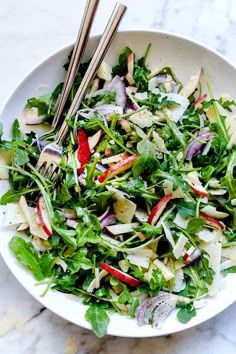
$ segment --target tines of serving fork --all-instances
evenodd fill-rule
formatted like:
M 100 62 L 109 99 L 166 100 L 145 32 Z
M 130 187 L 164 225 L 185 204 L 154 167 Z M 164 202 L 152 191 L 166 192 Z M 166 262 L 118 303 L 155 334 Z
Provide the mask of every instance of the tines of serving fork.
M 36 165 L 36 169 L 40 170 L 41 174 L 42 174 L 48 178 L 54 178 L 57 176 L 59 169 L 59 165 L 61 161 L 63 154 L 63 149 L 61 144 L 65 138 L 68 132 L 69 127 L 67 123 L 71 118 L 77 111 L 85 94 L 88 87 L 90 83 L 94 77 L 101 63 L 104 58 L 107 51 L 118 28 L 120 22 L 126 10 L 126 6 L 122 4 L 117 3 L 110 18 L 98 45 L 88 67 L 73 101 L 70 107 L 63 123 L 57 135 L 56 141 L 49 144 L 44 147 L 41 153 L 38 161 Z

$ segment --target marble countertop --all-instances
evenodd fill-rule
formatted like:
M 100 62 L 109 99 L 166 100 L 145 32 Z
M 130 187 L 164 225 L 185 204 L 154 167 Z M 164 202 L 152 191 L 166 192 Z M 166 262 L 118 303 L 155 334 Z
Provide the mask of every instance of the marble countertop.
M 121 338 L 109 336 L 98 340 L 92 332 L 71 324 L 46 309 L 31 296 L 16 280 L 0 257 L 0 354 L 9 354 L 86 354 L 121 354 L 143 353 L 148 354 L 219 354 L 223 352 L 229 354 L 236 354 L 235 328 L 236 322 L 236 303 L 214 318 L 194 328 L 170 336 L 145 339 L 137 339 Z M 27 72 L 44 58 L 57 49 L 75 40 L 85 1 L 43 0 L 10 0 L 1 2 L 0 19 L 0 45 L 1 49 L 0 64 L 0 108 L 18 82 L 23 79 Z M 122 0 L 128 7 L 128 11 L 121 25 L 121 29 L 134 28 L 145 28 L 160 29 L 184 35 L 199 41 L 220 52 L 236 65 L 236 0 L 147 0 L 143 2 L 135 0 Z M 115 3 L 115 0 L 101 0 L 100 6 L 92 33 L 101 33 Z

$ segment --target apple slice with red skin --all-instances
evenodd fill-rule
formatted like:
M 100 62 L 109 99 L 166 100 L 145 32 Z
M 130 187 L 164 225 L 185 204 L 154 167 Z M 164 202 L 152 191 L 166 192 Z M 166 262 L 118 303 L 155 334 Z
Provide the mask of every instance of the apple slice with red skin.
M 132 77 L 134 70 L 134 53 L 132 52 L 128 54 L 127 61 L 127 67 L 128 71 Z
M 88 137 L 88 144 L 91 152 L 95 147 L 96 147 L 100 140 L 102 135 L 102 129 L 101 129 L 98 131 L 93 135 Z
M 209 216 L 205 214 L 200 212 L 198 216 L 204 219 L 205 219 L 207 224 L 212 226 L 221 230 L 224 230 L 225 228 L 223 224 L 224 223 L 222 223 L 216 219 Z
M 206 191 L 204 187 L 199 186 L 189 185 L 192 190 L 197 194 L 201 196 L 208 197 L 209 197 L 209 193 Z
M 49 237 L 53 236 L 53 234 L 50 219 L 45 202 L 43 196 L 40 196 L 36 204 L 36 208 L 40 223 L 42 227 L 45 232 Z
M 168 193 L 160 200 L 152 210 L 151 213 L 148 218 L 148 223 L 152 225 L 156 224 L 160 216 L 165 208 L 167 204 L 170 200 L 172 197 L 172 193 Z
M 98 181 L 101 183 L 103 183 L 106 179 L 110 179 L 119 174 L 125 171 L 133 166 L 139 156 L 138 154 L 134 154 L 110 167 L 105 171 L 103 175 L 98 177 Z
M 132 131 L 132 129 L 128 121 L 124 119 L 120 119 L 119 122 L 124 130 L 125 130 L 126 133 L 131 133 Z
M 132 286 L 139 287 L 137 286 L 141 285 L 141 282 L 133 277 L 123 272 L 104 262 L 103 261 L 100 265 L 100 267 L 108 272 L 108 273 L 122 281 Z

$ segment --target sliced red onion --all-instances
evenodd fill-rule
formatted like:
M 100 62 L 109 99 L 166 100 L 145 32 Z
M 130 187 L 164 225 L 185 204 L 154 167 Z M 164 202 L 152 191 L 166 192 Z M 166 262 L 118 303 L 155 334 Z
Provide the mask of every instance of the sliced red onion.
M 179 86 L 180 85 L 176 84 L 173 86 L 172 93 L 178 93 L 179 91 Z
M 188 145 L 186 149 L 186 160 L 188 161 L 192 159 L 192 157 L 196 156 L 200 151 L 203 145 L 204 144 L 194 139 L 192 139 Z M 196 138 L 204 142 L 206 142 L 210 140 L 212 138 L 213 134 L 212 132 L 207 132 L 203 131 L 205 132 L 199 132 Z
M 205 94 L 198 98 L 194 103 L 194 105 L 195 107 L 201 104 L 207 97 L 207 93 L 205 93 Z
M 167 78 L 167 74 L 161 73 L 160 73 L 156 75 L 156 82 L 159 84 L 164 84 L 166 82 Z
M 101 227 L 102 229 L 109 225 L 114 224 L 116 220 L 115 217 L 116 216 L 112 213 L 113 214 L 110 214 L 103 218 L 101 222 Z
M 116 112 L 120 114 L 124 113 L 123 112 L 123 108 L 121 106 L 110 104 L 104 104 L 96 106 L 95 107 L 94 109 L 102 114 L 107 119 L 111 114 Z
M 125 108 L 127 103 L 126 88 L 124 83 L 118 75 L 116 75 L 110 82 L 107 87 L 106 89 L 112 91 L 116 93 L 116 103 L 117 105 L 122 107 L 123 111 L 124 111 Z
M 200 249 L 196 248 L 188 257 L 185 257 L 186 264 L 189 265 L 195 262 L 201 258 L 202 257 L 202 253 Z
M 74 220 L 70 219 L 67 219 L 65 223 L 67 226 L 73 229 L 76 229 L 78 224 L 78 222 Z
M 110 209 L 110 206 L 108 206 L 104 213 L 100 216 L 98 218 L 100 221 L 104 219 L 108 214 Z
M 84 179 L 81 175 L 79 176 L 78 177 L 78 181 L 81 186 L 86 186 L 86 184 L 85 177 Z
M 143 326 L 144 324 L 148 324 L 151 322 L 153 328 L 159 328 L 161 327 L 171 311 L 176 307 L 177 299 L 178 301 L 178 296 L 161 291 L 157 296 L 148 298 L 141 302 L 137 308 L 135 312 L 135 316 L 137 320 L 139 326 Z
M 105 168 L 101 163 L 99 163 L 96 165 L 96 169 L 103 172 L 106 170 L 106 166 Z

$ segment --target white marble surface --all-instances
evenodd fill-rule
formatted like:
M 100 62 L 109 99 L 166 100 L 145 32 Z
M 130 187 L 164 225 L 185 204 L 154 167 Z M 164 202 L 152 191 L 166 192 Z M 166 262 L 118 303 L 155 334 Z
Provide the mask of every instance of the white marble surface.
M 109 337 L 98 339 L 90 332 L 71 324 L 55 315 L 43 307 L 26 292 L 14 277 L 0 257 L 0 354 L 7 354 L 73 354 L 77 353 L 84 354 L 132 353 L 161 354 L 219 354 L 223 353 L 236 354 L 235 328 L 236 324 L 236 303 L 215 318 L 187 331 L 166 337 L 147 339 L 133 339 Z M 10 93 L 27 72 L 45 57 L 57 49 L 75 40 L 85 0 L 72 0 L 68 1 L 60 0 L 0 0 L 0 108 Z M 162 29 L 187 36 L 195 39 L 222 53 L 236 65 L 236 0 L 147 0 L 143 2 L 136 0 L 122 0 L 128 7 L 128 11 L 120 28 L 149 28 Z M 102 31 L 115 2 L 114 0 L 101 0 L 99 11 L 94 26 L 93 33 L 98 33 Z M 73 343 L 74 350 L 68 351 L 68 342 Z M 8 331 L 1 330 L 3 322 L 8 327 Z

